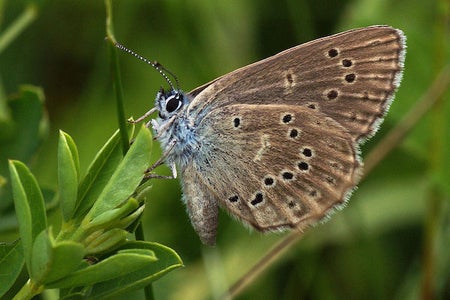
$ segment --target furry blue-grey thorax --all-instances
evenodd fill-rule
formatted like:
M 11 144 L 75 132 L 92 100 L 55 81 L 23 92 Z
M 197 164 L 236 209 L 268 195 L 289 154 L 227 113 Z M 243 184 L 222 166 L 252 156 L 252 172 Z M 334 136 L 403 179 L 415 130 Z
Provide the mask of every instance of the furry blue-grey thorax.
M 168 151 L 173 144 L 173 149 L 169 153 L 166 162 L 169 165 L 175 163 L 182 169 L 186 166 L 188 162 L 192 160 L 192 156 L 199 148 L 199 138 L 196 134 L 194 120 L 189 120 L 187 113 L 187 109 L 190 99 L 180 90 L 175 90 L 165 91 L 161 88 L 156 97 L 156 106 L 159 112 L 159 117 L 152 120 L 152 126 L 160 142 L 164 152 Z

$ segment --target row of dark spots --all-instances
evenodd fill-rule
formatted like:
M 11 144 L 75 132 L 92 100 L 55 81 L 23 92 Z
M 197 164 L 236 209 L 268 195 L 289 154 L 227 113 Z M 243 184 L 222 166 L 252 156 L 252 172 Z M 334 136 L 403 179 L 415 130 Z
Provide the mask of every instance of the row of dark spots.
M 255 195 L 255 197 L 250 203 L 254 206 L 255 206 L 263 201 L 263 195 L 261 192 L 257 192 Z M 294 178 L 294 174 L 292 172 L 286 171 L 281 174 L 281 175 L 284 180 L 291 180 Z M 270 186 L 274 184 L 274 179 L 270 177 L 266 177 L 264 180 L 264 184 L 267 186 Z
M 263 201 L 264 197 L 262 193 L 258 191 L 255 195 L 254 199 L 250 202 L 253 206 L 255 206 Z M 281 175 L 284 180 L 291 180 L 294 178 L 294 174 L 292 172 L 286 171 L 281 174 Z M 273 186 L 275 182 L 275 180 L 271 177 L 268 177 L 264 178 L 264 184 L 267 186 Z M 307 170 L 309 167 L 307 163 L 303 162 L 299 163 L 299 168 L 302 170 Z M 236 195 L 232 196 L 227 199 L 232 203 L 236 203 L 239 199 L 240 198 Z
M 339 51 L 337 49 L 333 48 L 328 51 L 328 56 L 331 58 L 337 57 L 339 55 Z M 350 67 L 354 64 L 353 63 L 350 59 L 343 59 L 341 62 L 343 67 L 349 68 Z
M 250 203 L 254 206 L 262 202 L 263 200 L 263 194 L 261 192 L 257 192 L 259 193 L 256 193 L 254 198 Z M 237 202 L 239 199 L 239 197 L 235 195 L 231 197 L 230 196 L 228 200 L 233 203 Z
M 349 73 L 351 74 L 347 74 L 344 76 L 344 80 L 348 83 L 352 83 L 354 82 L 356 78 L 356 74 L 354 73 Z M 332 100 L 336 99 L 339 95 L 339 94 L 337 90 L 330 90 L 327 94 L 327 99 Z M 328 51 L 328 55 L 330 58 L 334 58 L 338 56 L 340 54 L 339 53 L 338 49 L 333 48 Z M 352 60 L 348 59 L 343 59 L 341 62 L 343 67 L 348 68 L 352 66 L 353 64 Z
M 263 179 L 263 181 L 264 185 L 270 187 L 274 185 L 275 184 L 275 180 L 273 177 L 269 176 L 268 176 Z M 286 171 L 281 174 L 282 179 L 286 180 L 290 180 L 293 179 L 294 175 L 292 172 Z
M 261 192 L 257 192 L 254 198 L 250 203 L 254 206 L 262 202 L 264 197 L 263 198 L 263 194 Z M 228 198 L 228 199 L 231 203 L 235 203 L 238 202 L 239 198 L 237 195 L 234 195 Z
M 256 192 L 254 199 L 250 203 L 254 206 L 262 202 L 264 197 L 261 192 Z M 269 187 L 275 185 L 275 179 L 269 176 L 263 179 L 264 185 Z M 294 178 L 294 174 L 288 171 L 284 171 L 280 176 L 285 180 L 291 180 Z M 303 161 L 298 164 L 298 168 L 303 171 L 309 170 L 309 164 Z M 303 148 L 302 153 L 306 158 L 312 157 L 312 150 L 309 148 Z M 236 195 L 227 198 L 232 203 L 237 202 L 240 198 Z M 288 114 L 283 117 L 283 122 L 287 123 L 291 121 L 292 116 Z M 235 118 L 237 119 L 239 120 L 239 118 Z
M 288 124 L 292 121 L 293 117 L 291 114 L 287 114 L 282 117 L 282 122 L 286 124 Z M 290 133 L 289 131 L 289 135 L 291 138 L 295 138 L 298 137 L 299 133 L 299 131 L 298 130 L 294 128 L 295 129 L 291 129 Z
M 302 161 L 296 166 L 302 171 L 307 171 L 309 168 L 309 164 L 306 162 Z M 312 150 L 309 148 L 305 148 L 302 150 L 302 154 L 307 158 L 308 158 L 312 157 Z

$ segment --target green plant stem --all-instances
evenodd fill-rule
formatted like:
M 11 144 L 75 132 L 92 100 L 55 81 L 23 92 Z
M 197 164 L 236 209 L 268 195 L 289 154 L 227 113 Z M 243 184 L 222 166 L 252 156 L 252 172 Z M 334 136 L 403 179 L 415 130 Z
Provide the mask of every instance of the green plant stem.
M 289 235 L 282 239 L 269 250 L 254 266 L 229 288 L 227 292 L 223 295 L 221 299 L 233 299 L 249 285 L 256 278 L 284 253 L 286 251 L 303 237 L 303 232 L 292 231 Z
M 125 115 L 123 101 L 123 92 L 117 50 L 114 45 L 116 40 L 114 35 L 113 26 L 113 22 L 112 5 L 111 0 L 105 0 L 106 14 L 106 26 L 107 40 L 109 41 L 111 57 L 111 68 L 116 99 L 119 128 L 121 136 L 123 152 L 125 154 L 129 148 L 129 139 L 125 119 Z M 154 300 L 153 288 L 151 283 L 144 288 L 145 299 L 150 300 Z M 136 240 L 144 240 L 144 232 L 141 222 L 137 227 L 135 234 Z
M 136 240 L 143 240 L 141 241 L 145 240 L 144 233 L 143 229 L 142 222 L 140 222 L 135 231 L 135 234 Z
M 423 267 L 422 290 L 422 299 L 435 299 L 436 293 L 436 275 L 437 271 L 436 262 L 436 240 L 441 217 L 440 216 L 442 209 L 442 196 L 434 185 L 428 192 L 427 201 L 427 209 L 425 218 L 424 231 L 423 251 L 422 258 Z
M 22 13 L 0 36 L 0 55 L 4 49 L 9 46 L 12 41 L 37 17 L 38 10 L 35 4 L 30 3 L 26 7 Z
M 44 289 L 44 286 L 37 286 L 30 280 L 28 280 L 26 284 L 22 286 L 18 293 L 14 296 L 13 300 L 27 300 L 31 299 L 36 295 L 40 294 Z
M 144 292 L 145 298 L 147 300 L 152 300 L 156 299 L 154 297 L 153 290 L 153 286 L 154 285 L 150 284 L 148 285 L 144 288 Z
M 144 288 L 145 299 L 148 300 L 154 300 L 153 286 L 151 283 Z M 140 222 L 135 231 L 135 234 L 136 240 L 140 240 L 144 241 L 145 239 L 142 222 Z
M 116 99 L 116 103 L 118 119 L 118 125 L 120 132 L 123 152 L 124 154 L 128 151 L 129 147 L 129 140 L 126 121 L 125 112 L 123 102 L 123 94 L 122 83 L 120 74 L 120 70 L 118 57 L 117 50 L 114 45 L 115 37 L 114 38 L 113 22 L 112 5 L 110 0 L 105 0 L 106 14 L 106 27 L 107 41 L 109 41 L 109 45 L 111 61 L 111 67 L 113 86 L 115 93 Z

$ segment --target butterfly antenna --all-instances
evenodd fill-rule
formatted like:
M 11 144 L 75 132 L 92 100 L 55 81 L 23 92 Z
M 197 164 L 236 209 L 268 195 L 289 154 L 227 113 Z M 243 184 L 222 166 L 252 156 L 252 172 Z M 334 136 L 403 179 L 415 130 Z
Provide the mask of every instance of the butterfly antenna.
M 177 76 L 158 62 L 156 61 L 152 63 L 154 64 L 161 70 L 172 76 L 175 81 L 177 89 L 178 92 L 180 89 L 178 78 L 176 77 Z M 166 78 L 167 80 L 167 76 L 162 75 Z M 174 87 L 171 84 L 172 88 Z M 163 72 L 162 74 L 164 74 Z M 160 72 L 161 74 L 161 71 Z
M 177 77 L 171 72 L 165 68 L 159 63 L 157 61 L 153 62 L 140 55 L 133 51 L 127 48 L 121 44 L 117 42 L 114 43 L 114 44 L 116 48 L 128 53 L 146 63 L 150 65 L 159 72 L 168 83 L 170 86 L 172 90 L 177 91 L 179 90 L 179 83 Z M 175 80 L 176 85 L 177 89 L 176 90 L 174 86 L 167 74 L 171 75 Z

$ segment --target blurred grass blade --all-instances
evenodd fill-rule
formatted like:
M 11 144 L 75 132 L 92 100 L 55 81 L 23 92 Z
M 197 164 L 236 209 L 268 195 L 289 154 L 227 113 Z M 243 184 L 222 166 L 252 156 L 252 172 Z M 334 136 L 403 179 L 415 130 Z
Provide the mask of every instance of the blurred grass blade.
M 61 131 L 60 130 L 58 148 L 58 182 L 59 196 L 63 217 L 66 222 L 73 216 L 77 201 L 79 174 L 79 160 L 77 148 L 72 138 L 67 134 Z
M 106 16 L 106 34 L 109 48 L 110 56 L 110 66 L 113 84 L 114 89 L 116 98 L 116 104 L 118 121 L 118 125 L 120 132 L 122 144 L 122 150 L 124 155 L 128 151 L 129 147 L 129 138 L 128 133 L 126 129 L 126 120 L 124 107 L 123 100 L 123 92 L 119 61 L 118 56 L 118 49 L 114 45 L 115 39 L 114 35 L 112 5 L 111 0 L 105 0 Z
M 18 36 L 23 32 L 25 28 L 29 26 L 29 25 L 37 16 L 38 10 L 35 4 L 29 3 L 23 12 L 0 36 L 0 55 L 4 49 Z
M 29 273 L 31 274 L 30 270 L 32 257 L 31 256 L 33 242 L 39 233 L 46 229 L 47 225 L 47 221 L 43 197 L 36 180 L 27 167 L 22 163 L 18 161 L 9 161 L 10 174 L 16 213 L 19 224 L 20 237 L 21 237 L 25 260 Z
M 122 83 L 120 74 L 120 70 L 117 50 L 112 43 L 109 43 L 109 47 L 111 55 L 111 69 L 113 80 L 113 86 L 115 93 L 116 97 L 116 101 L 117 113 L 119 129 L 121 134 L 122 147 L 123 155 L 127 152 L 129 148 L 129 140 L 128 133 L 126 129 L 126 120 L 124 107 L 123 102 L 123 94 Z

